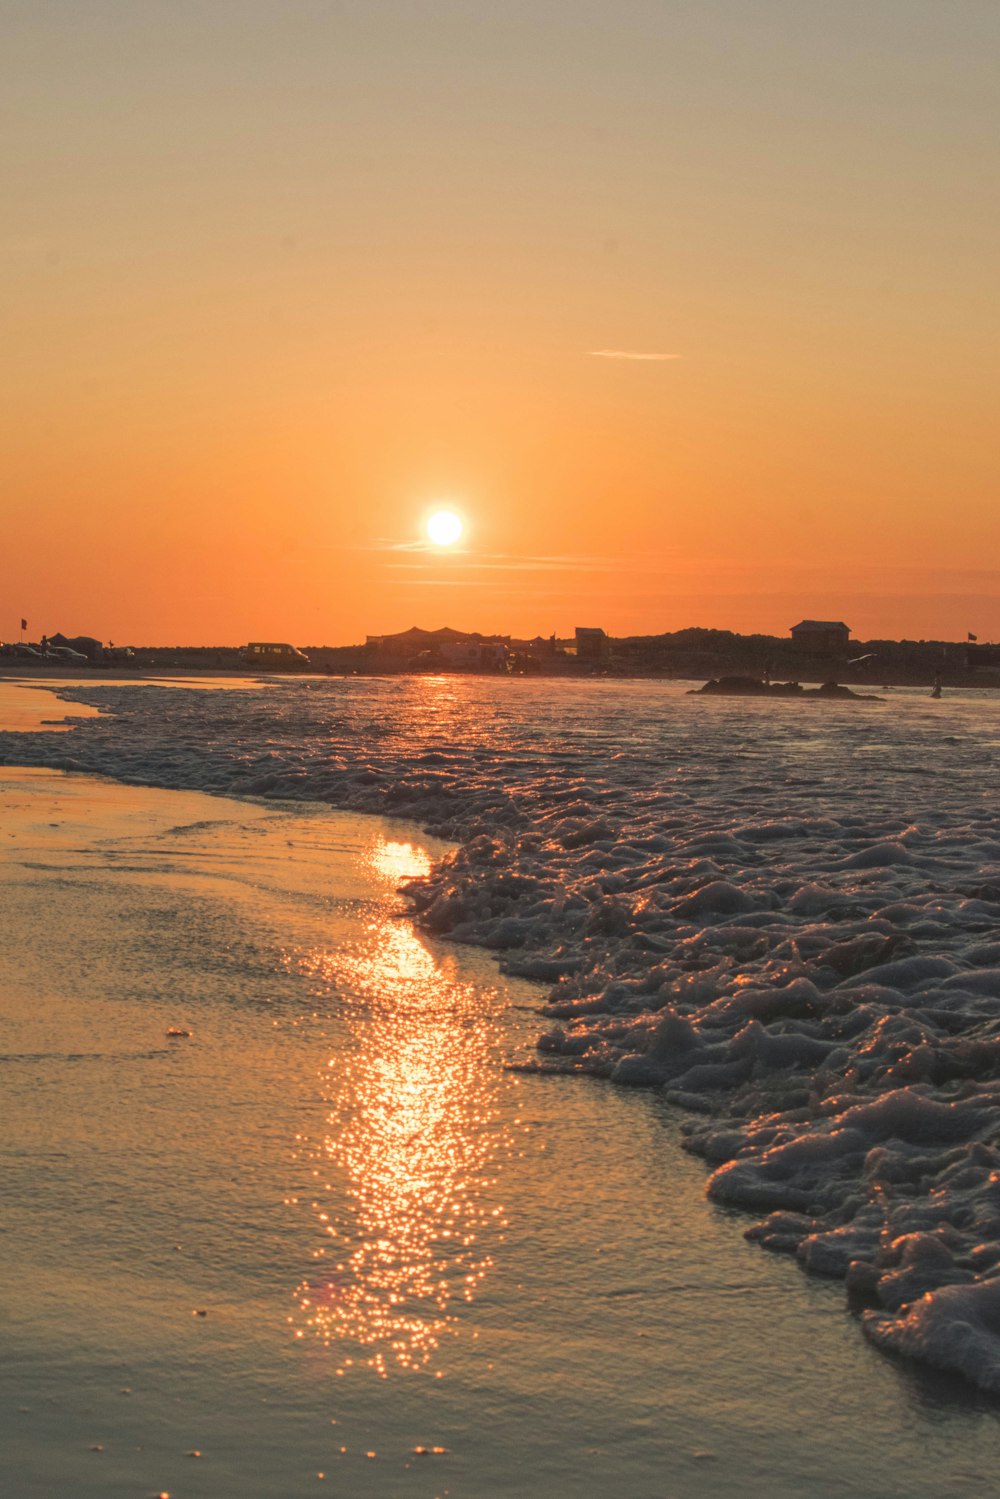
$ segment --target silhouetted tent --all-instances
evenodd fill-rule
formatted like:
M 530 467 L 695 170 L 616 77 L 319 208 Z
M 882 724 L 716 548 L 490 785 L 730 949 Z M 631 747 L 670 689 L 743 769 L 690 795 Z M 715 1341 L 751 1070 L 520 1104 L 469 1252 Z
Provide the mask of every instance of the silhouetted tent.
M 89 661 L 99 661 L 103 654 L 103 646 L 102 642 L 92 637 L 83 636 L 73 637 L 67 637 L 58 632 L 49 638 L 49 644 L 58 647 L 64 647 L 77 651 L 86 656 Z

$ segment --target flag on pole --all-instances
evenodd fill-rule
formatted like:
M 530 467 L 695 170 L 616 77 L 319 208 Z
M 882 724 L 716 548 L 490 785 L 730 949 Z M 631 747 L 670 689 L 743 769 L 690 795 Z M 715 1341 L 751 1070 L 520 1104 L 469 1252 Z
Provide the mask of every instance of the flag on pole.
M 25 631 L 28 627 L 28 623 L 26 619 L 22 618 L 20 624 L 21 631 Z
M 967 635 L 967 640 L 970 642 L 976 642 L 978 638 L 977 635 L 969 631 Z

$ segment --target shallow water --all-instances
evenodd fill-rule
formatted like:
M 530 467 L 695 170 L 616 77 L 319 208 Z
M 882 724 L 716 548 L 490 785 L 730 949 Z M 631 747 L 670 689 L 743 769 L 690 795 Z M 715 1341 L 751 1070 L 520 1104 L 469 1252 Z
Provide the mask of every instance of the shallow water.
M 3 1089 L 4 1347 L 0 1412 L 9 1493 L 20 1496 L 293 1496 L 330 1490 L 348 1495 L 732 1495 L 980 1494 L 997 1452 L 997 1410 L 965 1387 L 880 1358 L 858 1338 L 840 1291 L 742 1243 L 740 1219 L 705 1202 L 703 1168 L 679 1150 L 676 1114 L 662 1098 L 590 1081 L 518 1076 L 501 1067 L 534 1039 L 539 989 L 501 976 L 486 955 L 422 937 L 400 912 L 397 878 L 443 852 L 410 825 L 286 805 L 264 806 L 32 772 L 3 775 L 0 1080 Z
M 33 690 L 41 685 L 34 682 L 24 683 L 0 677 L 0 732 L 21 734 L 42 731 L 66 733 L 75 719 L 100 716 L 96 707 L 68 702 L 60 702 L 50 690 Z M 61 682 L 59 688 L 73 685 Z

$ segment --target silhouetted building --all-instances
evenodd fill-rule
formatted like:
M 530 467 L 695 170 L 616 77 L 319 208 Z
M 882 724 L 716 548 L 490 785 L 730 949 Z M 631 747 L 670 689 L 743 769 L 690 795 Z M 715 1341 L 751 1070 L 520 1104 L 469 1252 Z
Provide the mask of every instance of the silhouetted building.
M 803 620 L 790 628 L 791 639 L 797 644 L 815 652 L 833 652 L 847 647 L 850 635 L 850 628 L 842 622 L 811 620 Z
M 595 627 L 576 627 L 575 631 L 576 647 L 576 656 L 579 661 L 601 661 L 607 658 L 608 652 L 608 638 L 603 628 Z
M 503 668 L 508 658 L 508 648 L 502 641 L 474 640 L 445 642 L 438 647 L 438 654 L 442 663 L 447 666 L 469 669 L 482 669 L 499 670 Z
M 536 636 L 528 640 L 511 642 L 519 650 L 537 657 L 547 659 L 554 658 L 558 652 L 557 637 L 553 634 L 548 637 Z
M 365 653 L 377 661 L 417 664 L 438 662 L 452 667 L 498 669 L 506 662 L 510 646 L 510 636 L 488 636 L 475 632 L 463 632 L 447 627 L 432 631 L 412 627 L 406 631 L 380 636 L 369 635 L 366 639 Z
M 103 644 L 95 638 L 86 636 L 66 637 L 62 632 L 57 632 L 47 640 L 48 645 L 63 649 L 72 650 L 83 655 L 89 660 L 93 662 L 101 660 L 103 653 Z

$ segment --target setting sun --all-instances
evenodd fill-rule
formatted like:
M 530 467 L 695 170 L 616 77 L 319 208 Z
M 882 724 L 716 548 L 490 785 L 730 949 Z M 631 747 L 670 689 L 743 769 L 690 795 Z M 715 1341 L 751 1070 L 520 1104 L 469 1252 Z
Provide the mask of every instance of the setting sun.
M 452 510 L 439 510 L 430 515 L 426 523 L 427 534 L 432 543 L 439 546 L 450 546 L 456 543 L 461 537 L 464 529 L 462 519 Z

